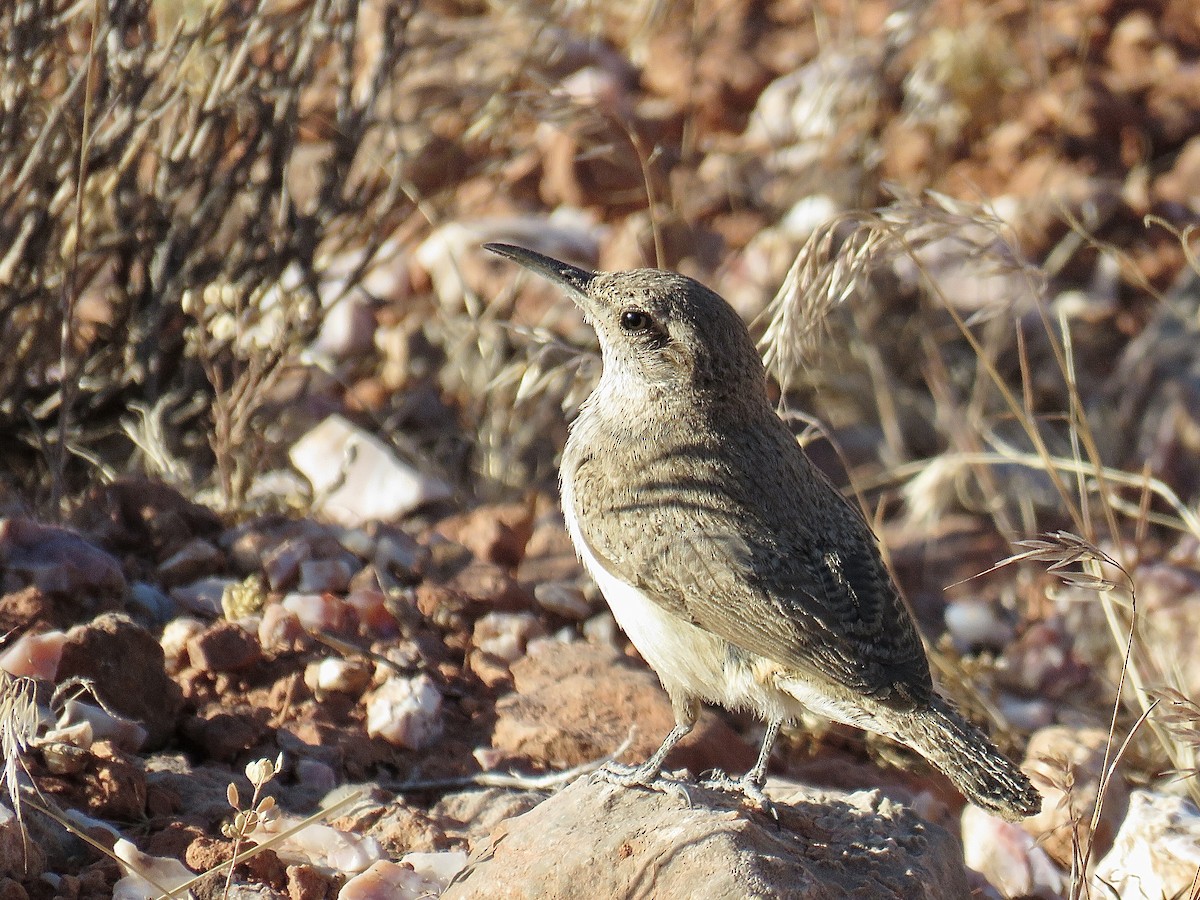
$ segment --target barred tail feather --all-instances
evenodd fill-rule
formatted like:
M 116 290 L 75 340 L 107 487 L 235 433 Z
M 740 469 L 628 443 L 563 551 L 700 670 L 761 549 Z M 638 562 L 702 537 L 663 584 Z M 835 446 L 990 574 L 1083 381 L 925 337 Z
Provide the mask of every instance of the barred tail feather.
M 1042 805 L 1042 798 L 1027 776 L 998 750 L 984 734 L 941 698 L 934 696 L 928 711 L 912 717 L 905 722 L 897 736 L 901 741 L 918 752 L 950 779 L 964 796 L 981 808 L 1010 821 L 1016 821 L 1038 813 Z

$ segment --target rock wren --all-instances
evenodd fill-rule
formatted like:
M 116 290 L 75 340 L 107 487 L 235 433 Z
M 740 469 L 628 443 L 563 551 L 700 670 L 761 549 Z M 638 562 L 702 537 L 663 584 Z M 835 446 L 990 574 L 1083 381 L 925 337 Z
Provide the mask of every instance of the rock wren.
M 656 752 L 640 767 L 611 767 L 605 775 L 621 784 L 665 788 L 661 767 L 672 748 L 694 727 L 701 701 L 756 712 L 768 725 L 757 761 L 741 780 L 719 779 L 760 802 L 771 749 L 780 727 L 806 708 L 834 720 L 884 735 L 917 751 L 950 778 L 966 798 L 1012 821 L 1038 812 L 1042 800 L 1025 775 L 933 690 L 928 662 L 918 631 L 882 560 L 873 534 L 861 513 L 812 465 L 769 400 L 763 363 L 744 323 L 720 296 L 692 279 L 651 268 L 611 274 L 590 272 L 520 247 L 488 243 L 485 248 L 515 261 L 565 288 L 600 337 L 603 375 L 572 426 L 561 466 L 562 508 L 574 546 L 632 643 L 658 675 L 672 702 L 676 724 Z

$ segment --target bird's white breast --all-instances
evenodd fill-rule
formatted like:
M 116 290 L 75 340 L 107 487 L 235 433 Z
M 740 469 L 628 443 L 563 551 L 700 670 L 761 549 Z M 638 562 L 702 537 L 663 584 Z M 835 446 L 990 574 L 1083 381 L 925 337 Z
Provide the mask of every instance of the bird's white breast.
M 669 694 L 696 697 L 731 708 L 753 709 L 768 719 L 789 715 L 784 709 L 789 699 L 774 686 L 773 664 L 766 660 L 750 661 L 735 659 L 725 640 L 671 613 L 634 586 L 611 572 L 596 558 L 583 534 L 575 514 L 570 480 L 563 478 L 563 508 L 569 534 L 584 565 L 598 585 L 617 622 L 642 656 L 658 675 Z

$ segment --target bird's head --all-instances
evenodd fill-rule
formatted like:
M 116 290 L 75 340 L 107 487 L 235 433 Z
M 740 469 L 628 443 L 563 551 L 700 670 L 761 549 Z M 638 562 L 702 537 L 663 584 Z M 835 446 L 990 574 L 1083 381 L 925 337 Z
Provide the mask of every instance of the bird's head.
M 605 382 L 633 401 L 639 394 L 660 397 L 693 398 L 698 401 L 765 400 L 763 364 L 746 327 L 735 311 L 717 294 L 692 278 L 656 269 L 640 269 L 615 273 L 595 273 L 515 245 L 488 243 L 484 248 L 513 260 L 563 287 L 598 335 L 602 353 Z

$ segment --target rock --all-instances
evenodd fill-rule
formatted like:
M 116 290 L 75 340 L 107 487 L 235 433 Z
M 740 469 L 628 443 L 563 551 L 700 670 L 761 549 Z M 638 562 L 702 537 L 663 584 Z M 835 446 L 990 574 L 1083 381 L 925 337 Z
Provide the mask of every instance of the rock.
M 675 723 L 670 702 L 652 672 L 627 660 L 611 648 L 578 642 L 569 644 L 547 642 L 512 666 L 515 691 L 498 701 L 492 746 L 546 768 L 570 767 L 610 754 L 625 740 L 634 724 L 638 727 L 632 744 L 621 760 L 641 763 L 653 752 Z M 736 772 L 744 771 L 754 761 L 754 751 L 714 713 L 705 709 L 694 731 L 668 757 L 668 765 L 698 772 L 717 767 Z
M 229 818 L 231 810 L 227 797 L 228 787 L 231 781 L 240 780 L 231 775 L 229 766 L 218 763 L 193 765 L 185 754 L 158 753 L 150 757 L 146 764 L 147 790 L 173 793 L 179 797 L 183 819 L 211 829 Z M 246 788 L 248 783 L 241 779 L 239 787 Z
M 346 591 L 355 570 L 345 559 L 310 559 L 299 563 L 300 574 L 297 591 L 301 593 L 322 593 L 326 592 L 339 593 Z
M 475 622 L 472 638 L 472 645 L 479 650 L 492 655 L 507 663 L 513 663 L 525 654 L 526 647 L 530 640 L 545 634 L 545 630 L 541 623 L 532 613 L 526 612 L 511 613 L 499 612 L 489 612 Z
M 163 889 L 174 890 L 192 879 L 195 874 L 176 859 L 152 857 L 139 851 L 136 846 L 122 838 L 115 843 L 113 851 L 127 874 L 113 886 L 113 900 L 149 900 L 160 895 Z
M 406 515 L 424 504 L 450 497 L 450 488 L 444 482 L 418 472 L 400 460 L 386 443 L 340 416 L 331 415 L 296 442 L 288 453 L 292 463 L 312 484 L 314 492 L 313 509 L 338 523 L 348 526 L 358 526 L 372 520 L 391 520 Z
M 192 666 L 207 672 L 231 672 L 250 668 L 262 660 L 262 653 L 257 638 L 238 625 L 228 621 L 221 621 L 187 641 L 188 657 Z
M 1123 900 L 1159 900 L 1164 897 L 1184 897 L 1194 895 L 1196 873 L 1200 868 L 1200 811 L 1187 799 L 1138 789 L 1131 794 L 1128 813 L 1116 837 L 1113 848 L 1096 866 L 1093 889 L 1097 896 L 1111 896 L 1110 885 Z
M 0 573 L 4 573 L 2 585 L 8 592 L 32 585 L 46 594 L 70 599 L 76 611 L 90 614 L 113 608 L 126 591 L 126 583 L 118 560 L 74 532 L 64 528 L 42 525 L 29 519 L 9 518 L 0 520 Z
M 312 823 L 299 828 L 302 819 L 280 813 L 264 816 L 258 827 L 251 832 L 247 839 L 262 844 L 290 831 L 272 845 L 279 858 L 290 865 L 309 864 L 325 867 L 348 874 L 362 873 L 384 856 L 383 849 L 374 837 L 342 831 L 327 825 Z
M 1093 841 L 1093 857 L 1098 858 L 1111 848 L 1117 825 L 1124 817 L 1128 803 L 1128 793 L 1123 779 L 1118 774 L 1109 782 L 1097 830 L 1092 834 L 1091 827 L 1109 734 L 1101 728 L 1050 726 L 1031 735 L 1023 767 L 1044 799 L 1040 814 L 1023 820 L 1021 824 L 1057 863 L 1070 870 L 1074 846 L 1087 846 L 1088 839 Z
M 45 863 L 45 855 L 36 843 L 27 839 L 12 809 L 5 803 L 0 803 L 0 876 L 11 876 L 17 878 L 31 878 L 40 874 Z
M 106 545 L 122 551 L 148 552 L 157 559 L 164 559 L 195 537 L 212 538 L 221 530 L 221 521 L 214 512 L 189 500 L 173 488 L 161 482 L 138 478 L 121 478 L 109 484 L 101 485 L 90 491 L 74 516 L 77 523 Z
M 1001 650 L 1015 638 L 1012 626 L 1003 620 L 994 604 L 982 600 L 964 599 L 947 605 L 944 615 L 945 623 L 957 649 L 962 653 L 974 652 L 980 649 Z
M 572 621 L 583 621 L 591 615 L 592 608 L 584 593 L 575 583 L 558 581 L 536 583 L 533 589 L 534 599 L 542 609 Z
M 60 682 L 73 676 L 92 680 L 98 696 L 111 710 L 141 723 L 148 732 L 145 750 L 160 748 L 173 734 L 182 699 L 180 687 L 167 675 L 163 648 L 151 634 L 123 615 L 110 613 L 99 617 L 89 624 L 70 629 L 63 647 L 57 673 Z
M 147 797 L 147 788 L 144 769 L 137 758 L 124 753 L 108 742 L 98 741 L 91 748 L 91 759 L 81 776 L 86 806 L 90 813 L 102 819 L 121 821 L 137 821 L 144 817 Z
M 338 893 L 338 900 L 418 900 L 422 898 L 439 896 L 458 869 L 445 874 L 461 858 L 458 868 L 465 864 L 465 854 L 449 853 L 409 854 L 399 864 L 386 860 L 377 861 L 366 871 L 350 879 Z M 428 864 L 424 857 L 446 857 L 450 864 Z M 420 857 L 421 868 L 414 864 L 413 857 Z
M 466 873 L 442 895 L 444 899 L 541 897 L 584 898 L 650 895 L 659 898 L 822 898 L 902 896 L 912 900 L 969 897 L 966 875 L 953 836 L 874 792 L 831 794 L 813 791 L 793 783 L 776 782 L 768 791 L 777 799 L 778 823 L 765 813 L 744 808 L 740 797 L 689 785 L 690 804 L 678 796 L 616 786 L 584 777 L 522 816 L 501 822 L 488 841 L 474 850 Z
M 359 695 L 369 686 L 374 668 L 363 660 L 349 660 L 339 657 L 328 657 L 308 664 L 304 676 L 305 684 L 316 694 L 331 692 Z
M 87 737 L 86 741 L 76 745 L 88 750 L 94 741 L 108 741 L 120 750 L 130 753 L 137 753 L 146 742 L 147 731 L 137 723 L 124 718 L 112 715 L 100 707 L 70 698 L 63 705 L 62 713 L 55 725 L 54 731 L 47 734 L 47 740 L 55 740 L 57 735 L 66 733 L 84 724 Z M 64 736 L 56 738 L 65 741 L 69 739 Z
M 342 599 L 329 594 L 311 594 L 289 593 L 280 601 L 283 609 L 295 615 L 306 630 L 314 632 L 331 632 L 337 634 L 351 634 L 355 632 L 358 622 L 357 616 L 353 608 Z
M 222 762 L 233 762 L 239 755 L 260 741 L 268 728 L 253 715 L 221 712 L 215 712 L 210 714 L 198 715 L 185 719 L 180 730 L 183 737 L 195 744 L 204 754 L 204 758 Z
M 51 681 L 55 678 L 66 636 L 63 631 L 54 630 L 38 634 L 28 633 L 22 635 L 6 650 L 0 654 L 0 668 L 15 676 L 26 676 Z
M 202 538 L 193 538 L 173 553 L 158 566 L 158 574 L 163 584 L 167 586 L 180 585 L 214 573 L 224 566 L 224 556 L 219 549 L 210 542 Z
M 1058 900 L 1065 885 L 1063 874 L 1030 834 L 1018 825 L 998 818 L 971 804 L 966 804 L 961 817 L 961 829 L 964 861 L 968 868 L 979 873 L 1003 898 L 1043 898 L 1047 900 Z
M 428 676 L 421 675 L 411 679 L 400 677 L 390 678 L 365 699 L 367 714 L 367 734 L 372 737 L 381 737 L 393 745 L 414 750 L 423 749 L 435 743 L 442 734 L 441 694 Z
M 203 578 L 191 583 L 170 589 L 170 598 L 186 611 L 210 618 L 222 615 L 222 599 L 227 589 L 240 583 L 237 579 L 213 576 Z
M 182 616 L 169 621 L 164 627 L 159 641 L 166 661 L 171 667 L 172 671 L 176 671 L 189 661 L 185 655 L 188 643 L 195 637 L 203 633 L 207 627 L 206 623 L 192 617 Z
M 533 531 L 533 509 L 531 504 L 506 504 L 479 507 L 467 513 L 444 520 L 437 527 L 442 535 L 467 547 L 479 559 L 513 569 L 521 563 Z

